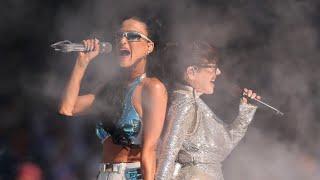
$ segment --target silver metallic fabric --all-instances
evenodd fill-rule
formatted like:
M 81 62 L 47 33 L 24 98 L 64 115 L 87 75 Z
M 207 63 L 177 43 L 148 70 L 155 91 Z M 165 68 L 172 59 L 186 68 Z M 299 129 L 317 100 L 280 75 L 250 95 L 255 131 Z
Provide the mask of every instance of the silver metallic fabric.
M 199 97 L 199 95 L 194 94 L 191 86 L 179 86 L 179 88 L 173 92 L 171 102 L 166 121 L 166 126 L 162 140 L 159 146 L 159 153 L 156 180 L 180 179 L 191 180 L 223 180 L 223 176 L 221 168 L 221 164 L 245 134 L 248 126 L 252 120 L 257 107 L 250 104 L 241 103 L 239 107 L 239 113 L 232 124 L 226 124 L 215 115 L 211 110 Z

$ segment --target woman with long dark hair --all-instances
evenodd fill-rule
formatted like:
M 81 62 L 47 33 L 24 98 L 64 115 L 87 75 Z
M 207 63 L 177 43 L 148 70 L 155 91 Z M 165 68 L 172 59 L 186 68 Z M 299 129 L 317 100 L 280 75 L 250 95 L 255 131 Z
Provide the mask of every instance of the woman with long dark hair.
M 121 68 L 121 72 L 119 78 L 115 78 L 99 91 L 83 95 L 79 95 L 79 91 L 82 79 L 88 65 L 99 53 L 99 41 L 95 39 L 84 40 L 83 42 L 88 51 L 79 53 L 64 94 L 59 111 L 62 115 L 73 116 L 91 110 L 97 112 L 102 112 L 104 118 L 97 124 L 96 133 L 103 145 L 103 153 L 98 180 L 131 179 L 141 179 L 150 180 L 154 179 L 155 170 L 157 141 L 161 133 L 166 111 L 167 95 L 165 86 L 156 78 L 146 76 L 146 70 L 147 58 L 154 49 L 154 43 L 151 36 L 152 30 L 148 27 L 148 23 L 139 17 L 132 16 L 123 20 L 119 29 L 115 36 L 115 43 L 116 61 Z

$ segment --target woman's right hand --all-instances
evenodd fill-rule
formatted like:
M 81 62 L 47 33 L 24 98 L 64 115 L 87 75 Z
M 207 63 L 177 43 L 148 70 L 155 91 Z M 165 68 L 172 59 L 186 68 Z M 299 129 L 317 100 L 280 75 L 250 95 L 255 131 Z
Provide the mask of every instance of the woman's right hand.
M 260 100 L 261 98 L 261 96 L 257 95 L 254 91 L 250 89 L 244 88 L 243 93 L 243 97 L 241 98 L 241 102 L 247 104 L 250 98 L 251 99 L 256 99 Z
M 87 64 L 98 55 L 100 50 L 99 41 L 98 39 L 86 39 L 88 40 L 83 40 L 83 43 L 87 51 L 83 52 L 79 52 L 78 59 L 82 63 Z

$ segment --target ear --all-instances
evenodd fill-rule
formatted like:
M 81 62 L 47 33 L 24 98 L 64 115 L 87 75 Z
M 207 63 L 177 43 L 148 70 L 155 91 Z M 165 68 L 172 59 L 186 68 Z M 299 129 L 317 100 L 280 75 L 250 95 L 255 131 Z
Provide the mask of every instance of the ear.
M 152 51 L 153 53 L 154 47 L 154 43 L 152 42 L 148 42 L 147 47 L 148 45 L 148 53 L 149 55 Z
M 187 67 L 186 73 L 187 79 L 194 80 L 196 71 L 195 67 L 191 66 Z

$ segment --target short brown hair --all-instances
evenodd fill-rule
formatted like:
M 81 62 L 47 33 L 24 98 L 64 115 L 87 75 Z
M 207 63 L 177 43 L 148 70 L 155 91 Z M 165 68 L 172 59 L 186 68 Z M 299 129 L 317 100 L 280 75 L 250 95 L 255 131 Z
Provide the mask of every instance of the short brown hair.
M 204 64 L 217 64 L 219 59 L 217 48 L 211 44 L 205 41 L 191 41 L 193 42 L 176 43 L 172 44 L 167 47 L 166 56 L 169 60 L 170 59 L 167 63 L 171 65 L 168 68 L 168 77 L 171 78 L 167 81 L 178 81 L 182 82 L 184 73 L 189 66 Z
M 183 60 L 184 62 L 184 63 L 187 67 L 192 65 L 203 64 L 217 64 L 218 60 L 218 58 L 217 49 L 212 45 L 204 41 L 193 41 L 192 43 L 188 44 L 182 46 L 180 52 L 181 64 Z

